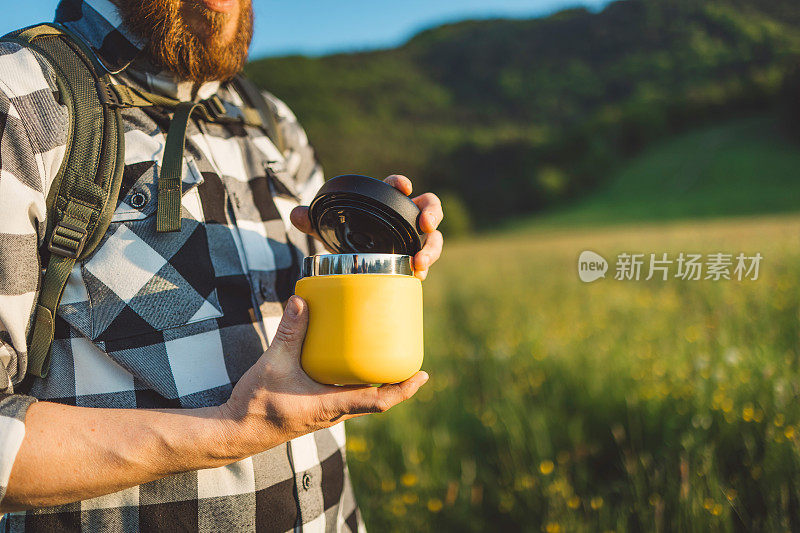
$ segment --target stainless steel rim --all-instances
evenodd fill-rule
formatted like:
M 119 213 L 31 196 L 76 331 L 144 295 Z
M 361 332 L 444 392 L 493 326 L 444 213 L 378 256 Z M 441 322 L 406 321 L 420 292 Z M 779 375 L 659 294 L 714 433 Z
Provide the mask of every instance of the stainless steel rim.
M 407 255 L 391 254 L 329 254 L 305 257 L 303 265 L 303 277 L 350 274 L 371 274 L 404 275 L 413 276 L 413 270 L 411 266 L 411 257 Z

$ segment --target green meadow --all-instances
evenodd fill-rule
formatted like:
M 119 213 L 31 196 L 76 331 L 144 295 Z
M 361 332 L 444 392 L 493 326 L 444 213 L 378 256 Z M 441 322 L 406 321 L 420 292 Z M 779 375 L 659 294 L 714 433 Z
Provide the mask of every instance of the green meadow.
M 686 531 L 797 530 L 800 523 L 800 215 L 792 213 L 800 197 L 800 150 L 781 137 L 772 118 L 755 117 L 697 130 L 657 144 L 619 168 L 609 186 L 575 205 L 512 225 L 505 230 L 448 243 L 445 254 L 425 284 L 426 368 L 432 379 L 414 399 L 384 414 L 348 421 L 348 459 L 366 525 L 374 531 Z M 615 281 L 615 262 L 619 253 L 668 254 L 673 260 L 679 253 L 763 255 L 758 280 L 676 280 L 674 263 L 668 280 Z M 577 258 L 584 249 L 598 252 L 611 263 L 606 278 L 586 285 L 577 276 Z

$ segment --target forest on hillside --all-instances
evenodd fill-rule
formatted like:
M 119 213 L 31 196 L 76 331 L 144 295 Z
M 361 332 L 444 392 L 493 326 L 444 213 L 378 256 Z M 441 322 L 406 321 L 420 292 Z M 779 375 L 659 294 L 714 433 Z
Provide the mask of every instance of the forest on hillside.
M 453 232 L 466 230 L 468 214 L 475 225 L 533 212 L 579 197 L 601 186 L 616 166 L 659 138 L 702 124 L 780 106 L 788 125 L 800 122 L 797 100 L 800 93 L 800 4 L 790 0 L 617 0 L 596 13 L 580 8 L 565 10 L 540 19 L 467 21 L 425 30 L 397 49 L 311 58 L 299 56 L 253 60 L 246 69 L 256 83 L 285 100 L 300 118 L 330 177 L 342 173 L 362 173 L 378 177 L 397 172 L 414 177 L 420 188 L 435 190 L 447 199 Z

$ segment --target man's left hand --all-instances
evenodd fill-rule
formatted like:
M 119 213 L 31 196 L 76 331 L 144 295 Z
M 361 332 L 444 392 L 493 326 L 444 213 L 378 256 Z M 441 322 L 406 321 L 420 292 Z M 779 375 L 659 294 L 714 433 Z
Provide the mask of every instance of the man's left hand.
M 423 281 L 427 276 L 428 270 L 440 257 L 443 245 L 443 236 L 437 229 L 443 218 L 443 212 L 440 199 L 434 193 L 426 193 L 411 199 L 420 210 L 419 225 L 421 230 L 428 236 L 424 248 L 413 257 L 413 265 L 415 275 Z M 293 210 L 290 217 L 293 225 L 305 233 L 318 238 L 310 221 L 307 206 L 299 206 Z M 401 175 L 391 175 L 383 181 L 394 187 L 409 197 L 412 192 L 412 183 L 410 179 Z

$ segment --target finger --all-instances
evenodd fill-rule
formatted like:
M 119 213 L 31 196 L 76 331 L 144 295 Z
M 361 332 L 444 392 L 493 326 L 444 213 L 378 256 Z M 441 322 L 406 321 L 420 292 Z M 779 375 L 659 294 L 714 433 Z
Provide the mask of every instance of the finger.
M 290 220 L 295 227 L 304 233 L 314 235 L 314 230 L 309 215 L 309 208 L 306 206 L 298 206 L 293 209 L 290 214 Z
M 437 230 L 428 234 L 425 245 L 422 250 L 415 255 L 413 262 L 413 267 L 416 272 L 425 272 L 440 258 L 443 247 L 443 234 Z
M 404 176 L 400 175 L 390 175 L 383 181 L 386 183 L 394 187 L 407 196 L 411 194 L 413 190 L 412 183 L 410 179 Z
M 411 260 L 414 276 L 423 281 L 426 279 L 428 270 L 428 260 L 426 255 L 422 254 L 422 252 L 418 252 Z
M 434 231 L 442 221 L 444 216 L 441 201 L 434 193 L 426 193 L 413 199 L 414 202 L 420 210 L 421 214 L 419 220 L 420 229 L 426 233 L 430 233 Z
M 308 324 L 308 307 L 305 301 L 301 298 L 297 296 L 292 296 L 287 303 L 280 323 L 268 351 L 274 352 L 272 357 L 289 357 L 299 359 Z
M 425 244 L 422 250 L 416 255 L 420 255 L 424 258 L 423 261 L 425 267 L 429 267 L 439 259 L 443 248 L 444 240 L 442 233 L 438 229 L 427 235 Z
M 380 387 L 371 387 L 339 392 L 338 405 L 338 413 L 348 416 L 385 412 L 392 407 L 412 397 L 422 385 L 428 381 L 429 377 L 426 372 L 417 372 L 414 376 L 401 383 L 384 385 Z

